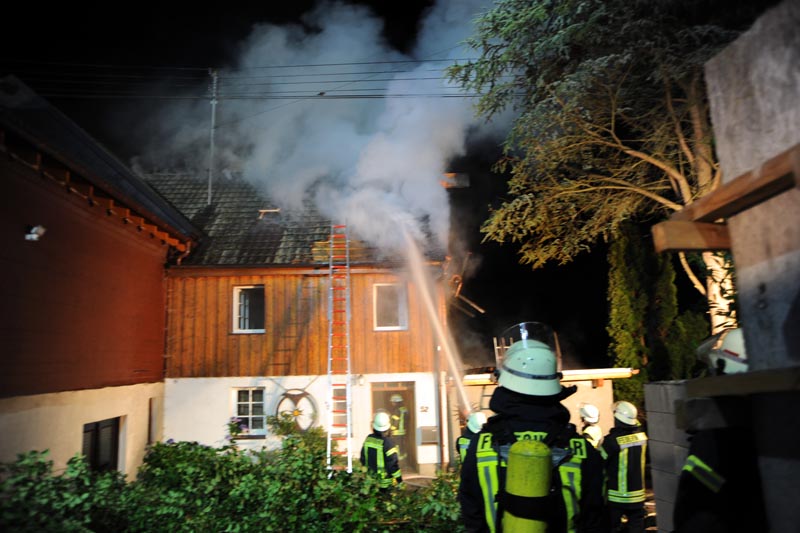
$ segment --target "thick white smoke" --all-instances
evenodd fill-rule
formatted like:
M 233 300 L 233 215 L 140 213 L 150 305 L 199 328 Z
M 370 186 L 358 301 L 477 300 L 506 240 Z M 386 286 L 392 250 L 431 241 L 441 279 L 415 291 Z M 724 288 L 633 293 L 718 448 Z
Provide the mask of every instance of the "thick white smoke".
M 383 22 L 365 7 L 326 2 L 305 16 L 300 24 L 285 26 L 258 24 L 241 44 L 240 61 L 220 73 L 220 99 L 217 118 L 218 170 L 239 170 L 283 207 L 298 207 L 311 196 L 324 214 L 347 222 L 354 234 L 378 246 L 401 245 L 398 222 L 418 238 L 423 230 L 434 236 L 443 250 L 447 247 L 449 211 L 446 191 L 439 183 L 450 159 L 464 153 L 467 135 L 475 121 L 471 98 L 445 98 L 460 92 L 442 79 L 443 60 L 465 57 L 470 53 L 459 45 L 473 30 L 471 22 L 478 13 L 488 8 L 489 1 L 438 1 L 423 18 L 415 49 L 408 57 L 391 48 L 381 36 Z M 332 98 L 353 95 L 389 95 L 385 98 Z M 187 140 L 185 145 L 202 146 L 200 138 Z M 240 98 L 268 93 L 273 99 Z M 204 132 L 193 125 L 185 130 Z

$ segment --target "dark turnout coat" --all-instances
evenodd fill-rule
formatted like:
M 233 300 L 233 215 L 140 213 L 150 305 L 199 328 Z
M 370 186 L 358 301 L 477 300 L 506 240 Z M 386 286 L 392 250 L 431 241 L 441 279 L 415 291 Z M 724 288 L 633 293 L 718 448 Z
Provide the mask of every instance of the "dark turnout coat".
M 617 426 L 611 429 L 608 435 L 604 438 L 601 452 L 606 459 L 606 465 L 608 484 L 608 499 L 609 505 L 621 507 L 641 507 L 645 499 L 645 466 L 647 443 L 647 437 L 641 425 L 628 425 L 617 421 Z
M 521 512 L 536 515 L 527 517 L 548 521 L 548 533 L 573 531 L 588 532 L 608 532 L 604 493 L 604 473 L 601 455 L 569 423 L 570 413 L 560 402 L 560 396 L 536 397 L 519 394 L 499 386 L 492 397 L 490 408 L 499 415 L 491 417 L 480 433 L 471 440 L 462 465 L 459 498 L 464 524 L 469 532 L 488 532 L 501 530 L 503 507 L 516 506 Z M 570 450 L 563 464 L 553 470 L 551 495 L 538 501 L 514 501 L 505 494 L 506 464 L 503 455 L 503 447 L 521 439 L 542 440 L 553 449 Z M 572 480 L 577 486 L 562 491 L 562 480 Z
M 381 432 L 375 431 L 366 438 L 360 454 L 361 463 L 366 467 L 368 471 L 377 474 L 381 479 L 381 487 L 386 488 L 402 482 L 402 478 L 399 465 L 398 448 L 390 437 L 386 436 Z

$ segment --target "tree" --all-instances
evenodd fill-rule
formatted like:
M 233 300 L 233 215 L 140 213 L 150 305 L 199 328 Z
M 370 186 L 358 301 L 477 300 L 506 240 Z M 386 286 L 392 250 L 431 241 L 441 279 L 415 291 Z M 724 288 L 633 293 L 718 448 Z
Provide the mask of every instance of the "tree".
M 652 248 L 643 245 L 643 238 L 637 225 L 625 223 L 609 247 L 608 255 L 609 267 L 608 280 L 609 322 L 607 328 L 610 340 L 608 352 L 614 366 L 639 369 L 639 373 L 632 378 L 615 382 L 615 396 L 641 406 L 643 402 L 643 383 L 648 381 L 692 378 L 697 364 L 696 349 L 702 339 L 708 337 L 708 324 L 703 315 L 690 308 L 682 310 L 679 305 L 672 254 L 656 254 Z
M 650 346 L 651 362 L 649 369 L 649 377 L 654 380 L 674 380 L 694 377 L 695 369 L 698 365 L 696 350 L 700 342 L 708 337 L 709 331 L 707 322 L 703 315 L 691 309 L 681 311 L 678 304 L 677 290 L 675 284 L 675 273 L 671 254 L 653 255 L 650 276 L 652 280 L 649 307 L 648 345 Z
M 600 0 L 499 0 L 476 20 L 476 33 L 466 41 L 480 56 L 448 68 L 448 76 L 466 90 L 478 93 L 477 112 L 489 119 L 506 109 L 514 109 L 516 118 L 504 143 L 504 155 L 496 168 L 510 172 L 508 197 L 481 226 L 487 240 L 519 243 L 522 262 L 537 268 L 550 261 L 566 263 L 601 239 L 611 239 L 622 223 L 636 216 L 661 219 L 716 189 L 722 177 L 713 150 L 713 141 L 702 64 L 753 20 L 756 12 L 743 1 L 723 2 Z M 708 297 L 714 332 L 734 320 L 727 297 L 731 294 L 726 255 L 704 252 L 705 284 L 695 274 L 683 254 L 680 261 L 696 288 Z
M 647 259 L 643 248 L 633 236 L 633 226 L 627 225 L 621 228 L 618 237 L 610 244 L 608 252 L 609 268 L 608 281 L 609 322 L 607 328 L 609 336 L 609 355 L 615 367 L 632 368 L 639 370 L 638 374 L 627 380 L 620 380 L 614 384 L 616 398 L 626 400 L 641 406 L 643 402 L 643 391 L 642 384 L 647 381 L 647 367 L 649 356 L 649 351 L 646 339 L 647 333 L 647 312 L 649 301 L 647 293 Z

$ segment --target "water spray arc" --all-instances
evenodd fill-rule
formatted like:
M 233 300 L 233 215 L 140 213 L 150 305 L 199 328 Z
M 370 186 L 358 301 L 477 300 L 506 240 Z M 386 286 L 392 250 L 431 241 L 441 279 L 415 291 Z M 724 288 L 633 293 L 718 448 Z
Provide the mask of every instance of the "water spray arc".
M 422 300 L 429 319 L 434 328 L 437 339 L 443 352 L 458 395 L 460 413 L 466 418 L 471 409 L 464 385 L 460 359 L 453 339 L 449 331 L 444 325 L 438 314 L 433 295 L 433 288 L 425 268 L 425 262 L 419 247 L 407 230 L 401 229 L 405 243 L 407 260 L 412 279 L 417 285 L 419 294 Z

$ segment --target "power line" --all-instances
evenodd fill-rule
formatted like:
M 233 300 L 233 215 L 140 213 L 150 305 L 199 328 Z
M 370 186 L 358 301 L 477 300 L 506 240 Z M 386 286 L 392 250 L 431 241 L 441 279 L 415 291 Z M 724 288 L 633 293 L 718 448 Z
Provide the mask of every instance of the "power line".
M 257 70 L 303 68 L 308 68 L 373 65 L 416 64 L 466 61 L 474 61 L 479 58 L 448 58 L 446 59 L 419 59 L 375 61 L 362 61 L 319 63 L 301 63 L 282 65 L 263 65 L 236 69 L 237 73 Z M 69 67 L 94 68 L 120 70 L 127 69 L 131 70 L 182 71 L 194 71 L 201 72 L 206 75 L 209 67 L 140 65 L 102 64 L 42 61 L 19 60 L 6 58 L 1 58 L 0 64 L 9 64 Z
M 225 126 L 276 110 L 287 105 L 307 100 L 422 98 L 474 98 L 479 95 L 432 91 L 413 93 L 400 93 L 366 94 L 371 92 L 388 91 L 388 87 L 380 88 L 354 87 L 359 84 L 371 84 L 391 82 L 411 82 L 441 80 L 440 76 L 385 77 L 375 78 L 379 74 L 402 74 L 417 71 L 409 66 L 433 63 L 452 63 L 460 61 L 471 61 L 476 58 L 457 58 L 433 59 L 459 47 L 455 46 L 436 52 L 423 59 L 331 62 L 327 63 L 299 63 L 284 65 L 268 65 L 254 66 L 235 70 L 233 74 L 220 76 L 219 100 L 293 100 L 216 126 Z M 208 92 L 202 95 L 162 93 L 164 89 L 191 89 L 193 81 L 207 81 L 208 67 L 141 65 L 131 65 L 12 60 L 9 62 L 24 67 L 48 66 L 60 69 L 34 70 L 27 74 L 28 79 L 38 82 L 42 96 L 53 98 L 92 99 L 208 100 Z M 316 85 L 313 90 L 283 90 L 264 93 L 257 88 L 268 86 L 298 87 Z M 332 72 L 291 73 L 288 69 L 337 69 Z M 266 70 L 281 72 L 275 75 L 245 75 L 249 72 Z M 360 67 L 354 72 L 343 71 L 342 67 Z M 156 85 L 151 92 L 141 92 L 150 84 Z M 442 69 L 430 68 L 423 71 L 444 73 Z M 360 68 L 367 66 L 391 67 L 382 69 Z M 289 78 L 312 78 L 308 80 L 293 81 Z M 95 72 L 91 70 L 100 68 L 104 72 Z M 356 79 L 344 79 L 352 76 L 360 76 Z M 195 71 L 198 75 L 185 75 Z M 351 86 L 346 92 L 341 88 Z M 225 93 L 231 89 L 240 91 Z M 332 84 L 340 85 L 328 88 Z M 133 92 L 124 89 L 133 88 Z
M 290 102 L 277 106 L 263 110 L 259 112 L 243 118 L 234 120 L 218 125 L 217 127 L 230 125 L 262 115 L 296 103 L 309 100 L 311 98 L 307 97 L 305 98 L 300 98 Z M 434 60 L 433 58 L 441 54 L 445 54 L 455 49 L 460 47 L 460 45 L 456 45 L 451 47 L 431 53 L 428 57 L 428 62 L 441 61 L 453 61 L 449 59 L 441 60 Z M 396 62 L 354 62 L 350 64 L 392 64 Z M 354 82 L 347 82 L 333 88 L 338 89 Z M 400 61 L 396 63 L 408 63 L 409 61 Z M 326 93 L 320 92 L 318 96 L 325 94 Z M 421 61 L 410 61 L 412 62 L 419 62 Z
M 366 94 L 329 94 L 311 94 L 300 97 L 296 95 L 282 94 L 218 96 L 217 100 L 284 100 L 289 99 L 297 101 L 302 100 L 366 99 L 417 98 L 476 98 L 481 96 L 477 94 L 435 93 L 391 93 L 374 95 Z M 208 96 L 189 96 L 146 94 L 104 93 L 83 94 L 79 93 L 40 93 L 41 96 L 48 98 L 79 99 L 139 99 L 144 100 L 148 99 L 163 100 L 208 100 Z

